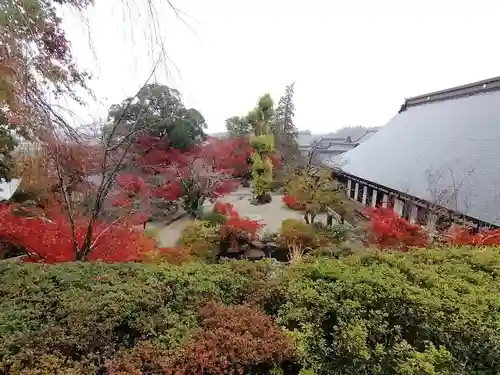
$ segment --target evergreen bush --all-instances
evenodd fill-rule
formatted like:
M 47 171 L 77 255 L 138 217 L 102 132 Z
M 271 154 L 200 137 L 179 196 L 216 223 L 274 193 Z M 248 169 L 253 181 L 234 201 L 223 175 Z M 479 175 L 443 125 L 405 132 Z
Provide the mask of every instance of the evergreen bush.
M 181 266 L 136 264 L 72 263 L 52 265 L 0 262 L 0 374 L 164 374 L 178 369 L 178 374 L 232 374 L 241 370 L 245 374 L 313 374 L 318 375 L 355 374 L 396 375 L 463 374 L 482 375 L 497 374 L 500 362 L 500 248 L 457 248 L 430 249 L 393 253 L 370 252 L 333 259 L 323 259 L 286 268 L 265 262 L 236 261 L 217 265 L 188 264 Z

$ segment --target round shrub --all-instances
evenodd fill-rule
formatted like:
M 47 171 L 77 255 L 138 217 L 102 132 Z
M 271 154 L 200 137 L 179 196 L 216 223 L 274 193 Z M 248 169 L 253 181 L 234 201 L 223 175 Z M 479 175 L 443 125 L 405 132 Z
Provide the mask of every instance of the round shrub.
M 313 247 L 315 236 L 313 228 L 308 224 L 296 219 L 286 219 L 282 221 L 280 232 L 280 244 L 285 247 L 289 247 L 293 245 L 304 247 Z
M 217 245 L 220 241 L 220 237 L 218 229 L 211 226 L 211 223 L 207 221 L 201 221 L 195 220 L 187 225 L 182 232 L 179 240 L 179 244 L 190 252 L 191 255 L 204 259 L 212 259 Z

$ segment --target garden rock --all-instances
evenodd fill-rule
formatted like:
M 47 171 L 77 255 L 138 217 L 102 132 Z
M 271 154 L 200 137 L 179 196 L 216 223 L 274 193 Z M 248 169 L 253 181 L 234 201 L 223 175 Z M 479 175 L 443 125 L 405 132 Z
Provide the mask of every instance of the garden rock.
M 265 257 L 265 253 L 262 250 L 258 249 L 249 249 L 244 253 L 244 257 L 250 260 L 259 260 Z
M 254 247 L 258 249 L 263 249 L 265 247 L 264 243 L 260 242 L 262 241 L 254 240 L 256 241 L 252 241 L 251 244 Z

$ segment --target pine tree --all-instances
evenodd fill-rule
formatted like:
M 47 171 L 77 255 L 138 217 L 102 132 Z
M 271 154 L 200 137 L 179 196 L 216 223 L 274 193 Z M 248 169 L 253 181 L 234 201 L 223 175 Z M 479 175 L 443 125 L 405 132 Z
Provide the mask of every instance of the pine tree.
M 282 162 L 285 166 L 289 166 L 299 163 L 301 157 L 297 141 L 298 131 L 294 124 L 293 120 L 295 113 L 295 107 L 293 102 L 294 94 L 294 87 L 295 83 L 286 86 L 285 93 L 280 99 L 276 111 L 274 128 L 276 148 L 281 155 Z
M 251 167 L 253 194 L 255 198 L 255 202 L 259 204 L 267 203 L 271 201 L 271 195 L 269 194 L 273 177 L 272 164 L 270 156 L 274 153 L 275 149 L 274 138 L 270 131 L 271 120 L 274 114 L 273 103 L 271 96 L 267 93 L 259 99 L 258 105 L 247 115 L 248 122 L 252 125 L 255 135 L 251 137 L 250 142 L 254 151 L 251 156 Z

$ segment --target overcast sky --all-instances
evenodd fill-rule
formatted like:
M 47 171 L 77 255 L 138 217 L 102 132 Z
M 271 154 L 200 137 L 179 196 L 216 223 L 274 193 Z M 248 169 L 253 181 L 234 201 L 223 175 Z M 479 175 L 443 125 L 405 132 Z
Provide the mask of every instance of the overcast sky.
M 96 0 L 97 5 L 86 14 L 88 23 L 78 16 L 65 13 L 65 25 L 79 64 L 95 73 L 92 85 L 98 101 L 76 111 L 85 121 L 92 117 L 106 116 L 108 106 L 134 94 L 148 76 L 160 47 L 156 44 L 151 46 L 152 32 L 162 38 L 170 61 L 161 65 L 156 79 L 180 90 L 187 106 L 197 108 L 205 117 L 212 132 L 224 130 L 224 121 L 227 117 L 246 114 L 255 104 L 260 95 L 269 91 L 277 101 L 288 83 L 296 81 L 296 124 L 299 129 L 317 132 L 330 132 L 347 125 L 382 126 L 393 116 L 407 97 L 500 75 L 499 22 L 500 2 L 495 0 L 342 0 L 172 0 L 185 14 L 180 21 L 164 0 L 155 0 L 159 23 L 154 25 L 141 4 L 147 0 L 135 0 L 137 6 L 122 7 L 122 0 Z M 164 73 L 166 67 L 169 71 L 168 79 Z

